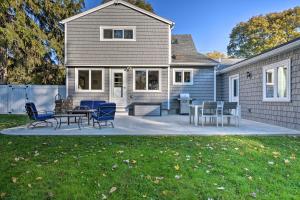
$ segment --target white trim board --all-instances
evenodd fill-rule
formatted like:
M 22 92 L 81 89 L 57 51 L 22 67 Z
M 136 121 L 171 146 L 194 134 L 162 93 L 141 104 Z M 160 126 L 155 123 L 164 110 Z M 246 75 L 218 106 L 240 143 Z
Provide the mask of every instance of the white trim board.
M 171 63 L 171 66 L 216 66 L 219 64 L 217 63 L 214 64 L 210 63 L 197 63 L 191 62 L 188 62 L 184 63 Z
M 81 13 L 71 17 L 65 19 L 59 22 L 62 24 L 64 24 L 76 19 L 82 17 L 86 15 L 102 9 L 112 5 L 114 4 L 116 5 L 121 4 L 132 9 L 137 11 L 141 13 L 149 16 L 163 22 L 172 25 L 170 26 L 174 26 L 175 23 L 150 12 L 140 8 L 136 6 L 121 0 L 113 0 L 111 1 L 106 3 Z
M 192 68 L 173 68 L 173 85 L 178 86 L 188 86 L 188 85 L 190 86 L 194 84 L 194 75 L 193 71 L 194 72 Z M 176 72 L 181 72 L 182 74 L 181 80 L 182 79 L 180 83 L 178 82 L 176 82 Z M 186 72 L 190 72 L 190 82 L 184 82 L 185 75 L 183 74 Z
M 69 64 L 64 66 L 69 67 L 119 67 L 117 68 L 122 67 L 133 67 L 131 68 L 135 67 L 139 67 L 150 68 L 156 67 L 158 68 L 162 67 L 166 68 L 171 66 L 169 65 L 131 65 L 133 64 L 127 65 L 128 64 L 120 65 L 112 65 L 100 64 L 102 65 L 96 64 Z

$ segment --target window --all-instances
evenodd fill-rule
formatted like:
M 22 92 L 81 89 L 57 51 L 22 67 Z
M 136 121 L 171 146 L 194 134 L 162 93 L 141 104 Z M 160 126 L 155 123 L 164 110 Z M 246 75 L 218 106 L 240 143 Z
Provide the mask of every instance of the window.
M 100 41 L 135 41 L 136 39 L 135 37 L 136 27 L 129 26 L 123 27 L 117 27 L 101 26 L 100 29 Z
M 89 92 L 93 91 L 97 92 L 101 91 L 102 93 L 104 86 L 104 81 L 103 73 L 104 73 L 103 69 L 75 69 L 75 87 L 76 91 L 83 92 Z
M 156 91 L 154 92 L 160 91 L 160 70 L 152 69 L 137 69 L 133 71 L 134 75 L 134 91 Z
M 193 70 L 191 69 L 174 69 L 173 84 L 176 85 L 193 85 Z
M 266 101 L 290 101 L 290 59 L 264 67 L 263 70 L 263 100 Z

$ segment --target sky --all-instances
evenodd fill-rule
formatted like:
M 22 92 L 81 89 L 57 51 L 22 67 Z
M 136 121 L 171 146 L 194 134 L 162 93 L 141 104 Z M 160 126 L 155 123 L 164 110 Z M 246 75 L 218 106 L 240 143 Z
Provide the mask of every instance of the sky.
M 148 0 L 152 5 L 156 14 L 160 16 L 175 22 L 175 27 L 172 32 L 174 34 L 192 34 L 194 41 L 199 52 L 204 53 L 210 52 L 216 50 L 225 53 L 227 52 L 227 46 L 229 42 L 229 36 L 233 28 L 240 22 L 248 21 L 251 17 L 272 12 L 279 12 L 296 6 L 300 6 L 300 0 Z M 100 4 L 101 0 L 85 0 L 86 9 L 92 8 Z

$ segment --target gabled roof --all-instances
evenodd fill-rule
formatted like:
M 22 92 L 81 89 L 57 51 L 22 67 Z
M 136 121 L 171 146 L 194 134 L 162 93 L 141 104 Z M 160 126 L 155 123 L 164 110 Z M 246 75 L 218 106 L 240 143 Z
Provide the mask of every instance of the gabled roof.
M 297 38 L 286 43 L 282 44 L 263 52 L 259 54 L 246 59 L 236 63 L 228 67 L 219 70 L 219 73 L 225 73 L 230 71 L 244 66 L 270 57 L 271 56 L 273 56 L 279 54 L 288 50 L 291 50 L 295 48 L 299 48 L 300 46 L 300 37 Z
M 244 60 L 245 59 L 237 58 L 222 58 L 218 60 L 216 60 L 220 63 L 218 69 L 218 70 L 222 70 L 235 64 Z
M 182 35 L 172 35 L 172 61 L 171 65 L 179 65 L 204 66 L 204 65 L 209 66 L 213 66 L 218 64 L 218 62 L 212 59 L 211 59 L 204 55 L 199 53 L 198 52 L 195 46 L 191 35 L 189 34 L 184 34 Z
M 171 21 L 161 17 L 155 14 L 140 8 L 127 2 L 120 0 L 112 0 L 106 3 L 81 13 L 63 20 L 59 23 L 63 24 L 67 23 L 71 21 L 89 14 L 107 7 L 112 5 L 114 4 L 116 5 L 121 4 L 132 9 L 149 16 L 163 22 L 168 24 L 172 26 L 174 26 L 175 23 Z

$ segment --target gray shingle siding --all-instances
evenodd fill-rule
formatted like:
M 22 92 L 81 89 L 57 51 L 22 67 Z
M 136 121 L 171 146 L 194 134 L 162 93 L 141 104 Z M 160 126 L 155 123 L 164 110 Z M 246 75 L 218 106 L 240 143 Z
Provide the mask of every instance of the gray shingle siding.
M 240 80 L 240 97 L 239 97 L 242 110 L 242 116 L 243 118 L 277 125 L 295 129 L 300 129 L 300 47 L 275 56 L 273 56 L 258 62 L 244 66 L 240 68 L 218 76 L 217 87 L 217 92 L 219 99 L 227 101 L 229 96 L 229 87 L 228 89 L 229 82 L 228 78 L 230 75 L 239 74 Z M 262 70 L 264 66 L 284 60 L 290 58 L 291 58 L 291 102 L 262 102 L 263 96 Z M 252 78 L 250 79 L 246 77 L 247 72 L 252 72 Z
M 122 65 L 169 65 L 169 25 L 165 23 L 120 4 L 121 5 L 112 5 L 84 16 L 76 19 L 67 23 L 67 66 L 92 65 Z M 136 26 L 136 41 L 100 41 L 100 26 Z
M 177 99 L 178 98 L 180 93 L 189 93 L 192 98 L 203 101 L 213 101 L 214 99 L 214 67 L 185 67 L 183 68 L 193 69 L 193 85 L 173 85 L 173 70 L 176 69 L 182 69 L 179 67 L 171 67 L 170 78 L 170 96 L 171 112 L 178 112 L 179 107 L 179 103 Z

